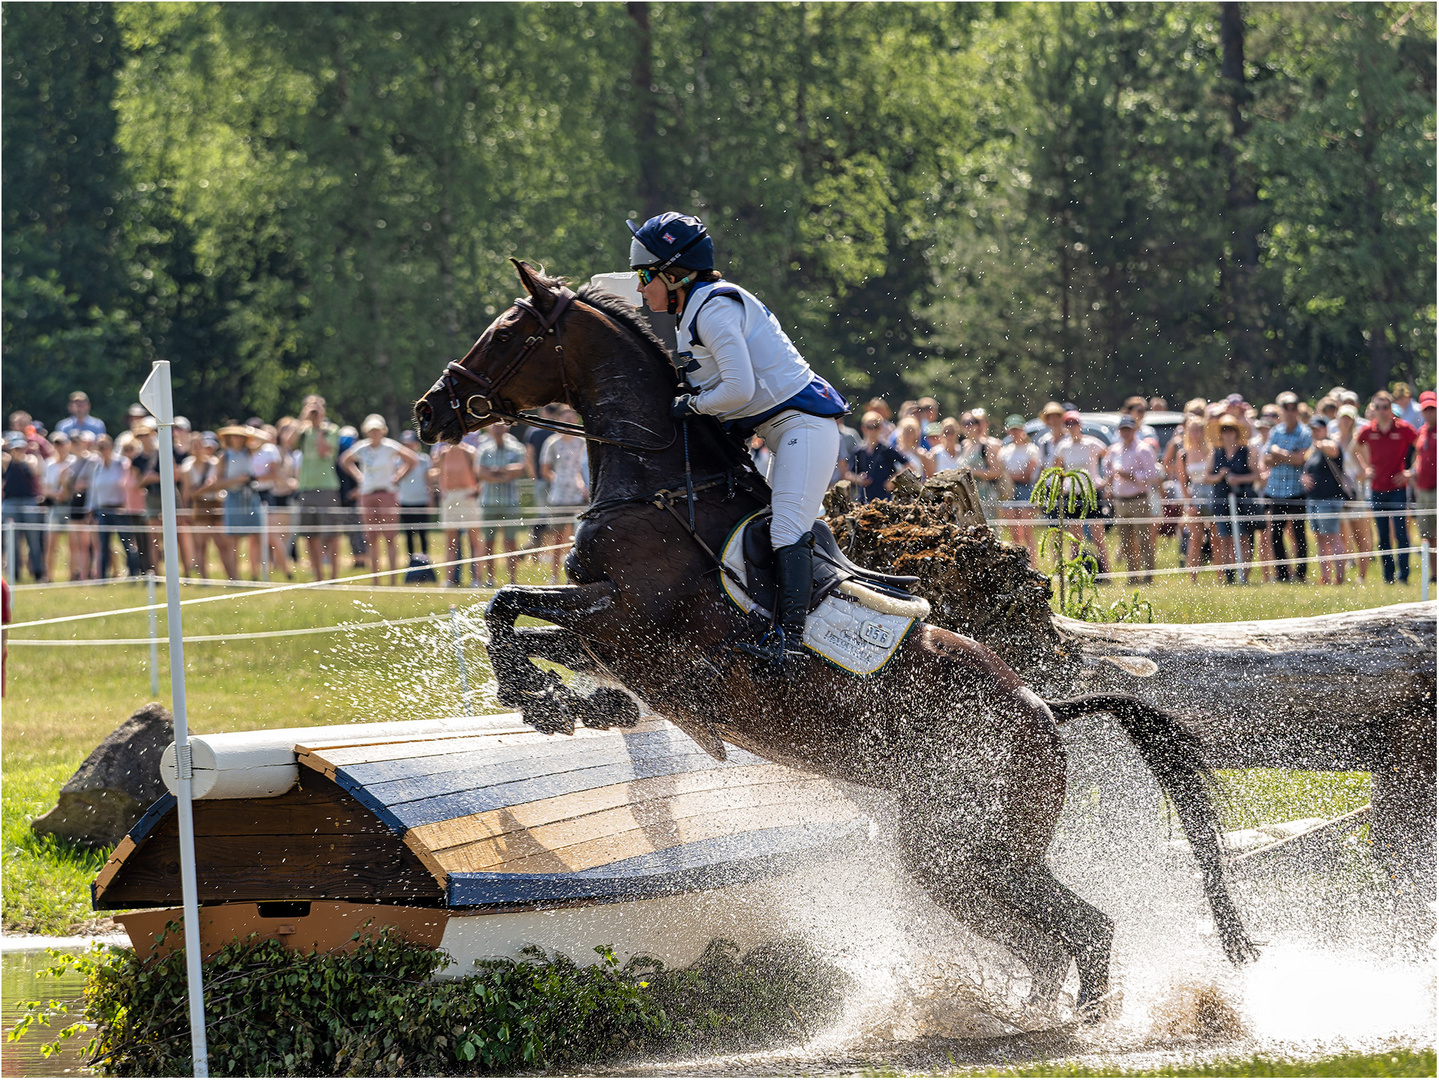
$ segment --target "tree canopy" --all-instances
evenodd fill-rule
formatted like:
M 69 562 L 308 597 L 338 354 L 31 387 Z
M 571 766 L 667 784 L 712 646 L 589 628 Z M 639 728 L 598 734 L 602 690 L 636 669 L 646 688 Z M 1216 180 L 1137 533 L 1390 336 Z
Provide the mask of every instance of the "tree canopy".
M 119 416 L 158 357 L 173 362 L 178 407 L 199 422 L 294 411 L 302 394 L 319 390 L 342 417 L 378 411 L 402 423 L 410 403 L 515 295 L 511 254 L 577 280 L 626 266 L 625 220 L 673 208 L 702 215 L 716 238 L 721 267 L 774 308 L 813 365 L 855 397 L 935 393 L 945 406 L 1028 411 L 1054 396 L 1097 407 L 1131 393 L 1318 392 L 1339 381 L 1364 393 L 1395 377 L 1432 385 L 1435 366 L 1435 11 L 1420 4 L 632 4 L 8 4 L 3 9 L 3 388 L 5 403 L 53 423 L 71 389 L 87 389 L 100 416 Z

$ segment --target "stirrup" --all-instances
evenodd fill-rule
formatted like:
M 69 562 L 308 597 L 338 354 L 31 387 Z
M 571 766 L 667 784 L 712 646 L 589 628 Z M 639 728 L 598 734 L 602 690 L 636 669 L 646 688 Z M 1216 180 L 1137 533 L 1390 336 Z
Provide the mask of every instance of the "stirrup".
M 800 649 L 790 647 L 789 636 L 781 625 L 770 629 L 758 644 L 739 643 L 738 648 L 760 661 L 759 670 L 765 676 L 782 678 L 790 682 L 798 679 L 803 653 Z

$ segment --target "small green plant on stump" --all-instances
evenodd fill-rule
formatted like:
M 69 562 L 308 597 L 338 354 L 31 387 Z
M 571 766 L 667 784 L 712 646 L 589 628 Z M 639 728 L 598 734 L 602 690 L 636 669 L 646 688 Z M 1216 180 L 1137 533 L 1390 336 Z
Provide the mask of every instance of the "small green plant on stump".
M 1099 501 L 1091 476 L 1084 470 L 1052 466 L 1042 471 L 1030 496 L 1030 502 L 1047 515 L 1057 517 L 1057 523 L 1049 527 L 1041 538 L 1040 553 L 1053 552 L 1056 563 L 1057 592 L 1061 613 L 1072 618 L 1097 622 L 1153 621 L 1153 607 L 1148 601 L 1140 599 L 1138 592 L 1115 601 L 1105 609 L 1097 600 L 1099 567 L 1097 559 L 1084 548 L 1082 532 L 1070 532 L 1067 527 L 1067 519 L 1083 519 L 1097 512 Z M 1067 554 L 1066 540 L 1073 540 L 1075 555 Z
M 1067 519 L 1087 517 L 1098 509 L 1098 497 L 1091 477 L 1083 469 L 1069 469 L 1056 465 L 1042 471 L 1030 496 L 1030 503 L 1047 515 L 1057 517 L 1057 522 L 1046 530 L 1041 538 L 1040 555 L 1053 551 L 1056 561 L 1057 592 L 1061 613 L 1072 618 L 1095 622 L 1099 608 L 1096 600 L 1098 561 L 1084 549 L 1082 534 L 1067 531 Z M 1066 539 L 1074 541 L 1076 555 L 1067 554 Z

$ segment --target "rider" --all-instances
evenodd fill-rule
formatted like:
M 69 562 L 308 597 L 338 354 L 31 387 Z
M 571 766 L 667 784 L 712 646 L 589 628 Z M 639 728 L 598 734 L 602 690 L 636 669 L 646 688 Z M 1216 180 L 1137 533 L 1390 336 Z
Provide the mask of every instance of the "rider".
M 847 401 L 808 365 L 767 307 L 751 293 L 724 280 L 714 268 L 714 245 L 700 219 L 670 211 L 639 224 L 626 221 L 633 235 L 629 260 L 639 276 L 641 294 L 651 310 L 677 315 L 677 361 L 687 389 L 671 404 L 671 416 L 682 421 L 697 415 L 713 415 L 745 439 L 758 432 L 773 452 L 767 475 L 772 491 L 771 542 L 774 548 L 777 580 L 775 628 L 758 647 L 747 647 L 777 672 L 794 675 L 811 596 L 814 525 L 838 457 L 840 437 L 834 418 L 849 413 Z

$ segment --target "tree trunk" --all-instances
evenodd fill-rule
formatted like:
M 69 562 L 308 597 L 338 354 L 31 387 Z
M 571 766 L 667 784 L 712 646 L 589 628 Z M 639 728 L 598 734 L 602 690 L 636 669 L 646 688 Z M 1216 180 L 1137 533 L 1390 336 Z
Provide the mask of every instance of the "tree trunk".
M 1225 209 L 1227 240 L 1227 272 L 1222 276 L 1228 287 L 1226 320 L 1231 352 L 1228 371 L 1232 381 L 1251 379 L 1265 371 L 1263 314 L 1258 295 L 1259 241 L 1259 200 L 1252 168 L 1242 161 L 1242 146 L 1252 125 L 1245 112 L 1251 96 L 1245 76 L 1245 26 L 1239 2 L 1221 3 L 1222 93 L 1229 107 L 1230 137 L 1220 145 L 1221 156 L 1226 166 L 1228 186 Z
M 945 473 L 923 484 L 897 485 L 893 498 L 850 508 L 841 489 L 825 502 L 829 524 L 850 558 L 874 570 L 918 576 L 914 591 L 932 603 L 929 623 L 980 640 L 1042 696 L 1053 700 L 1088 693 L 1124 693 L 1172 713 L 1200 739 L 1217 769 L 1273 768 L 1371 772 L 1373 781 L 1371 837 L 1387 860 L 1412 867 L 1433 865 L 1436 803 L 1436 603 L 1416 603 L 1317 617 L 1211 624 L 1095 624 L 1053 615 L 1050 604 L 1051 583 L 1030 568 L 1024 549 L 1004 543 L 966 511 L 972 490 L 966 474 Z
M 638 194 L 642 205 L 641 221 L 664 211 L 664 191 L 660 179 L 661 155 L 659 147 L 657 105 L 653 86 L 652 45 L 649 4 L 643 0 L 631 0 L 625 7 L 636 28 L 636 51 L 630 77 L 636 96 L 635 114 L 635 138 L 638 157 L 639 183 Z
M 1374 815 L 1371 838 L 1388 853 L 1406 861 L 1433 859 L 1435 812 L 1436 604 L 1408 603 L 1375 609 L 1315 617 L 1218 624 L 1093 624 L 1060 617 L 1054 619 L 1062 643 L 1077 654 L 1081 664 L 1038 688 L 1048 697 L 1084 692 L 1124 692 L 1175 713 L 1205 744 L 1215 767 L 1371 771 Z

